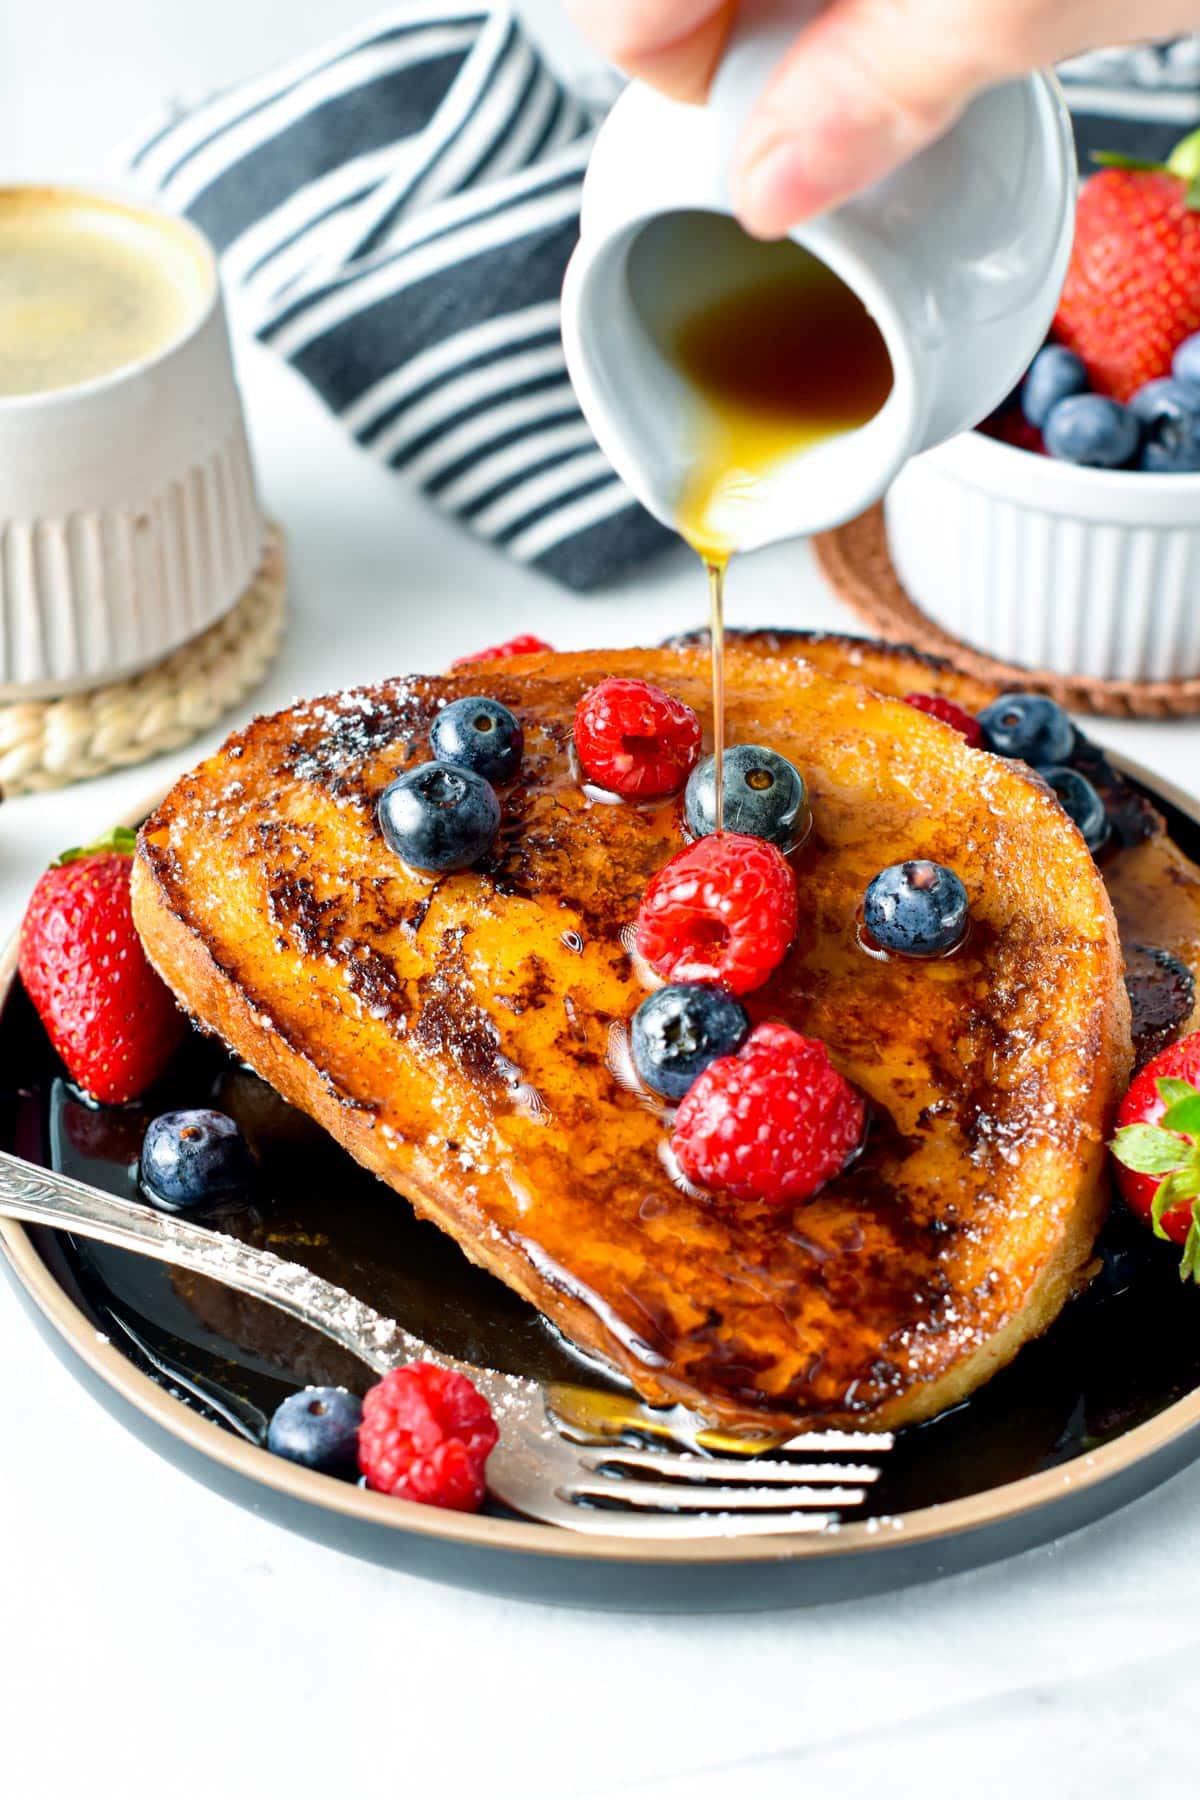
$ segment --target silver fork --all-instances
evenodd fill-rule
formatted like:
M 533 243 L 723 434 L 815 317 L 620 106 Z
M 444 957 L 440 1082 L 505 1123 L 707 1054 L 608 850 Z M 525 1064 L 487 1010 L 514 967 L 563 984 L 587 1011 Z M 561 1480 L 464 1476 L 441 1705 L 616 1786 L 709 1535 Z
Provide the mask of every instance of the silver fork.
M 822 1461 L 830 1453 L 881 1454 L 892 1444 L 885 1434 L 831 1432 L 752 1442 L 709 1428 L 683 1408 L 656 1411 L 633 1403 L 610 1405 L 610 1396 L 567 1384 L 542 1386 L 530 1379 L 476 1367 L 437 1351 L 341 1289 L 301 1266 L 190 1221 L 136 1204 L 0 1151 L 0 1217 L 52 1226 L 153 1257 L 258 1297 L 326 1336 L 379 1375 L 410 1360 L 427 1359 L 466 1375 L 490 1402 L 501 1434 L 486 1469 L 493 1497 L 529 1518 L 578 1532 L 638 1538 L 669 1539 L 818 1532 L 837 1524 L 844 1510 L 861 1505 L 880 1471 L 874 1461 Z M 627 1433 L 690 1447 L 676 1452 L 643 1448 L 627 1441 Z M 754 1453 L 768 1443 L 773 1457 Z

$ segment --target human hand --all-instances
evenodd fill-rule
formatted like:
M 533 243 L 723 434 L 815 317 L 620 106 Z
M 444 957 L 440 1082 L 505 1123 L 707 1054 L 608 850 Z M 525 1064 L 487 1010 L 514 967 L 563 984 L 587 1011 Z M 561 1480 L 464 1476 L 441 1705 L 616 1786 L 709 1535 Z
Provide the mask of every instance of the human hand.
M 742 223 L 757 236 L 774 237 L 884 176 L 945 131 L 977 92 L 992 83 L 1129 36 L 1129 0 L 831 0 L 802 29 L 748 124 L 732 173 L 734 200 Z M 702 100 L 738 11 L 780 0 L 568 0 L 569 9 L 588 35 L 614 62 L 678 98 Z M 1136 18 L 1139 38 L 1169 37 L 1200 25 L 1200 0 L 1144 0 Z

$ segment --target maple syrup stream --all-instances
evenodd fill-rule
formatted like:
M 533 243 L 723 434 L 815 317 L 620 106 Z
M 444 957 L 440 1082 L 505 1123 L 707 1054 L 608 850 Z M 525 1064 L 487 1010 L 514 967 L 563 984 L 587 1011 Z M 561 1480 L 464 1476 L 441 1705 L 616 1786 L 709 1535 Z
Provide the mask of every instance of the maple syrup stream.
M 724 601 L 728 564 L 741 535 L 739 517 L 760 498 L 762 478 L 786 458 L 827 438 L 862 427 L 882 408 L 892 386 L 892 368 L 884 340 L 859 298 L 832 271 L 799 247 L 771 246 L 770 274 L 687 317 L 675 334 L 670 352 L 703 403 L 695 461 L 686 479 L 679 506 L 680 532 L 705 564 L 709 589 L 716 830 L 724 827 L 723 763 L 725 744 Z

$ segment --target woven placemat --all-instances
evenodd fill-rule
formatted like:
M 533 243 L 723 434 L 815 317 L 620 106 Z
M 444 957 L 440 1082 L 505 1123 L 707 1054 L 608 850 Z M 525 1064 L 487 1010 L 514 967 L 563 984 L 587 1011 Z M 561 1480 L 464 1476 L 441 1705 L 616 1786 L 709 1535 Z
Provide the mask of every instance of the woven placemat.
M 947 658 L 974 677 L 1004 689 L 1046 693 L 1071 710 L 1088 714 L 1147 719 L 1181 717 L 1200 713 L 1200 678 L 1146 682 L 1075 677 L 1001 661 L 976 649 L 939 627 L 925 614 L 902 585 L 891 560 L 882 505 L 877 505 L 842 527 L 816 536 L 813 541 L 819 564 L 836 593 L 878 636 Z
M 286 614 L 287 574 L 283 535 L 278 527 L 269 524 L 262 560 L 253 580 L 230 613 L 160 663 L 124 681 L 58 698 L 0 703 L 0 791 L 7 795 L 44 791 L 140 762 L 193 740 L 260 683 L 279 648 Z

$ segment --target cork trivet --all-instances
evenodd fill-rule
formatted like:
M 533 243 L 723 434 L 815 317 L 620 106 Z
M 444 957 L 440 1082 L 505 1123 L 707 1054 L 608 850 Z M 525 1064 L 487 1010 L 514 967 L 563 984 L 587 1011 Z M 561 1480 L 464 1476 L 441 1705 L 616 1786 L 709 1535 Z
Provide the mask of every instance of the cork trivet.
M 882 504 L 876 506 L 843 526 L 813 538 L 819 564 L 835 592 L 862 620 L 885 639 L 947 658 L 975 678 L 1005 689 L 1046 693 L 1072 711 L 1097 715 L 1150 719 L 1180 717 L 1200 713 L 1200 678 L 1160 681 L 1105 680 L 1030 668 L 992 658 L 939 627 L 920 608 L 901 584 L 890 557 Z
M 286 561 L 281 531 L 271 524 L 257 574 L 231 612 L 160 663 L 128 679 L 91 690 L 38 701 L 0 702 L 0 789 L 6 795 L 43 791 L 137 763 L 192 741 L 259 684 L 279 648 L 286 614 Z

